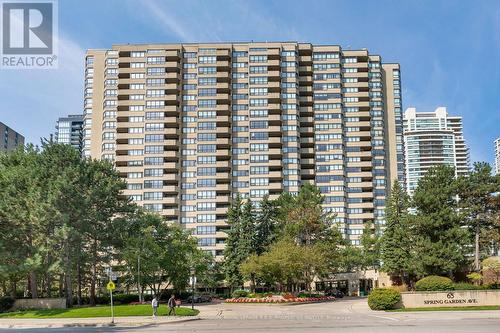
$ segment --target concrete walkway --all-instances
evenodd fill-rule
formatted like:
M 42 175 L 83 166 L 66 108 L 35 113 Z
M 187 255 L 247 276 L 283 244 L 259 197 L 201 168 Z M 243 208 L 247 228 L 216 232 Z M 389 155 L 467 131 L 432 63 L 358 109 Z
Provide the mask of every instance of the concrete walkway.
M 39 319 L 11 318 L 0 318 L 0 328 L 48 328 L 81 327 L 109 327 L 113 326 L 120 327 L 147 326 L 152 326 L 185 322 L 201 319 L 197 316 L 160 316 L 153 318 L 150 316 L 131 316 L 127 317 L 116 317 L 113 325 L 110 317 L 84 318 L 61 318 Z

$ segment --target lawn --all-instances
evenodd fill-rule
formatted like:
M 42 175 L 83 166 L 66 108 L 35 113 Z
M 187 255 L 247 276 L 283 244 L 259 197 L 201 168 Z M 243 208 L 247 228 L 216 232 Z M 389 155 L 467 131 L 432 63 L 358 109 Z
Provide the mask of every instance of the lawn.
M 12 312 L 0 313 L 0 318 L 80 318 L 103 317 L 111 317 L 111 313 L 110 306 L 98 306 L 94 307 L 77 307 L 69 309 L 30 310 Z M 117 317 L 132 316 L 152 316 L 152 310 L 151 305 L 147 304 L 143 305 L 122 305 L 114 306 L 114 314 Z M 184 307 L 176 308 L 176 315 L 181 316 L 192 316 L 197 315 L 199 311 Z M 162 304 L 159 308 L 158 311 L 159 316 L 167 315 L 168 307 Z
M 465 306 L 463 307 L 440 307 L 418 308 L 406 308 L 391 310 L 387 310 L 390 312 L 403 312 L 424 311 L 454 311 L 487 310 L 500 310 L 500 306 Z

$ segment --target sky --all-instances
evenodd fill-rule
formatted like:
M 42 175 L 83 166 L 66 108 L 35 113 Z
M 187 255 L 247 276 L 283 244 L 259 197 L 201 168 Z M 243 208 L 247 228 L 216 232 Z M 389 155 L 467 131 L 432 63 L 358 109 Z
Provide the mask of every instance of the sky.
M 59 68 L 55 70 L 0 70 L 0 120 L 25 136 L 28 142 L 39 143 L 41 137 L 47 137 L 54 132 L 57 118 L 65 115 L 83 113 L 83 74 L 84 54 L 87 49 L 107 49 L 114 44 L 137 43 L 217 42 L 240 41 L 292 41 L 339 45 L 353 49 L 367 48 L 370 53 L 381 55 L 383 62 L 396 62 L 401 64 L 403 108 L 416 107 L 418 111 L 432 111 L 439 106 L 447 106 L 449 114 L 463 117 L 465 138 L 470 148 L 471 160 L 494 162 L 493 140 L 500 135 L 500 0 L 469 1 L 457 0 L 393 0 L 363 1 L 309 0 L 305 1 L 285 0 L 278 1 L 264 0 L 185 0 L 181 1 L 125 0 L 59 0 Z

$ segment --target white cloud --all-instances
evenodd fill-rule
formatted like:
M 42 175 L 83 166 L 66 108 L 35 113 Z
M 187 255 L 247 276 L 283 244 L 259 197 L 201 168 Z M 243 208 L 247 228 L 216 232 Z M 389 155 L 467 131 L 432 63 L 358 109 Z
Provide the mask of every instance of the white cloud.
M 155 2 L 151 1 L 145 1 L 140 3 L 144 8 L 148 10 L 153 17 L 160 23 L 165 26 L 173 33 L 179 37 L 184 41 L 193 41 L 194 37 L 186 28 L 175 16 L 170 14 Z

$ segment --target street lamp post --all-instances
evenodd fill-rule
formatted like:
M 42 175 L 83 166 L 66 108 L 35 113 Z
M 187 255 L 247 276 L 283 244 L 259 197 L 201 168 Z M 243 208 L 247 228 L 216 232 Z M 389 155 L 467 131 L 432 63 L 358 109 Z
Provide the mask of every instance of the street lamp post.
M 191 274 L 191 279 L 192 295 L 192 309 L 194 309 L 194 297 L 195 281 L 195 269 L 193 268 L 192 267 L 190 272 Z
M 142 303 L 142 294 L 141 290 L 140 273 L 140 254 L 138 254 L 137 261 L 137 276 L 138 286 L 139 302 Z

